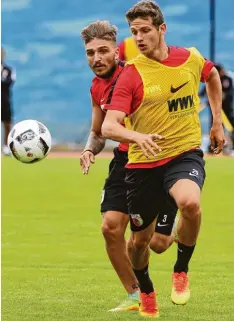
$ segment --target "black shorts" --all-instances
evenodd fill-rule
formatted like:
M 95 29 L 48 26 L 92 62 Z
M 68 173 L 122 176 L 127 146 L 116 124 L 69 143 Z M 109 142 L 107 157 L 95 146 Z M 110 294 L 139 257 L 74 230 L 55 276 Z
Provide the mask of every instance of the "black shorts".
M 169 223 L 165 222 L 164 226 L 172 229 L 175 215 L 178 209 L 174 199 L 169 194 L 170 189 L 179 179 L 188 179 L 194 181 L 202 189 L 205 178 L 205 163 L 202 150 L 197 149 L 195 150 L 186 152 L 170 161 L 166 164 L 158 167 L 150 168 L 127 169 L 126 180 L 128 190 L 127 199 L 132 231 L 140 231 L 146 229 L 158 216 L 158 221 L 156 227 L 163 227 L 163 223 L 158 224 L 163 216 L 166 211 L 171 217 L 167 218 Z M 170 235 L 171 231 L 167 231 Z
M 2 102 L 1 111 L 1 121 L 4 122 L 11 122 L 12 118 L 12 112 L 11 107 L 9 103 Z
M 101 213 L 109 211 L 117 211 L 128 214 L 127 197 L 127 185 L 125 181 L 127 170 L 125 167 L 128 161 L 128 152 L 119 151 L 117 147 L 114 150 L 114 157 L 110 163 L 109 168 L 109 175 L 105 182 L 105 184 L 102 192 L 101 209 Z M 177 210 L 174 209 L 170 202 L 166 202 L 158 216 L 157 223 L 155 227 L 155 231 L 161 234 L 170 235 L 174 222 Z
M 109 165 L 109 174 L 107 179 L 106 179 L 104 187 L 102 192 L 101 209 L 101 213 L 108 211 L 117 211 L 122 212 L 128 214 L 127 199 L 127 186 L 125 182 L 126 171 L 127 171 L 125 167 L 128 161 L 128 152 L 119 151 L 118 147 L 116 147 L 113 152 L 114 152 L 114 157 Z
M 165 201 L 165 204 L 163 208 L 160 211 L 157 216 L 157 221 L 155 227 L 155 232 L 166 235 L 171 235 L 175 219 L 177 212 L 177 207 L 172 206 L 169 202 L 167 204 Z

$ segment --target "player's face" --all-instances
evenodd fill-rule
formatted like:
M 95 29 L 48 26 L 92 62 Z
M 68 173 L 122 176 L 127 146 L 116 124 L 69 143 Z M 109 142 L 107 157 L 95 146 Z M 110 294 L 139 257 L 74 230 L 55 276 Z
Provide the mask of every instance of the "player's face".
M 100 39 L 95 38 L 89 42 L 85 45 L 86 52 L 86 56 L 88 61 L 88 63 L 93 72 L 99 77 L 103 78 L 107 78 L 112 69 L 116 66 L 118 60 L 118 56 L 119 50 L 116 46 L 116 42 Z
M 166 26 L 164 23 L 157 28 L 153 25 L 151 16 L 150 17 L 146 19 L 138 18 L 136 19 L 131 22 L 130 27 L 132 34 L 137 46 L 139 49 L 141 53 L 150 58 L 154 57 L 154 52 L 159 49 L 162 43 L 163 37 L 166 31 Z

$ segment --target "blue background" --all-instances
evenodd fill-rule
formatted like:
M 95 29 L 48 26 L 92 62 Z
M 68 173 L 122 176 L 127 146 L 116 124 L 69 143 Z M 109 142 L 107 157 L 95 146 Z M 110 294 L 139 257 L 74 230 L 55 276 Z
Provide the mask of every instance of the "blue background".
M 87 1 L 81 0 L 2 0 L 2 45 L 6 48 L 7 54 L 6 62 L 15 67 L 17 72 L 17 80 L 14 90 L 14 98 L 15 122 L 30 118 L 40 120 L 50 128 L 54 140 L 58 142 L 73 142 L 80 143 L 85 139 L 89 129 L 91 112 L 89 96 L 89 87 L 93 76 L 87 65 L 82 42 L 79 36 L 81 29 L 89 23 L 98 20 L 109 20 L 119 28 L 119 42 L 129 35 L 129 29 L 124 17 L 126 11 L 137 1 L 109 0 L 91 0 Z M 185 1 L 161 0 L 159 4 L 162 8 L 168 28 L 166 38 L 168 45 L 187 46 L 196 46 L 204 56 L 209 57 L 209 0 L 189 0 Z M 234 70 L 234 21 L 233 17 L 234 7 L 234 0 L 217 0 L 216 16 L 217 20 L 216 48 L 217 52 L 217 62 L 222 62 L 228 70 Z M 207 110 L 201 113 L 204 132 L 207 132 Z

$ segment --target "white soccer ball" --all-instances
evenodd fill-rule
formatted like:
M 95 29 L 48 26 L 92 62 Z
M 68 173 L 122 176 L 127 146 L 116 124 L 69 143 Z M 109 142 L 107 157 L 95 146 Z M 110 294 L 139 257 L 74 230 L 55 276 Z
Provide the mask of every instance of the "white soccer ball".
M 38 121 L 34 120 L 25 120 L 18 123 L 13 127 L 8 136 L 8 146 L 11 151 L 13 156 L 18 160 L 23 163 L 33 163 L 41 160 L 45 158 L 48 154 L 51 148 L 51 135 L 49 131 L 45 125 Z

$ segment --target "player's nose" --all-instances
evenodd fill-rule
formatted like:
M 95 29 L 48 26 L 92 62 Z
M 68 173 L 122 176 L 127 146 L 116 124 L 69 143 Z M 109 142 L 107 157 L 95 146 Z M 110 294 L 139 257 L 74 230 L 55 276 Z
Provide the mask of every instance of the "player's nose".
M 141 33 L 139 31 L 136 35 L 136 41 L 139 43 L 143 41 L 143 38 Z
M 101 60 L 101 58 L 99 54 L 97 53 L 95 53 L 94 58 L 94 63 L 102 61 Z

